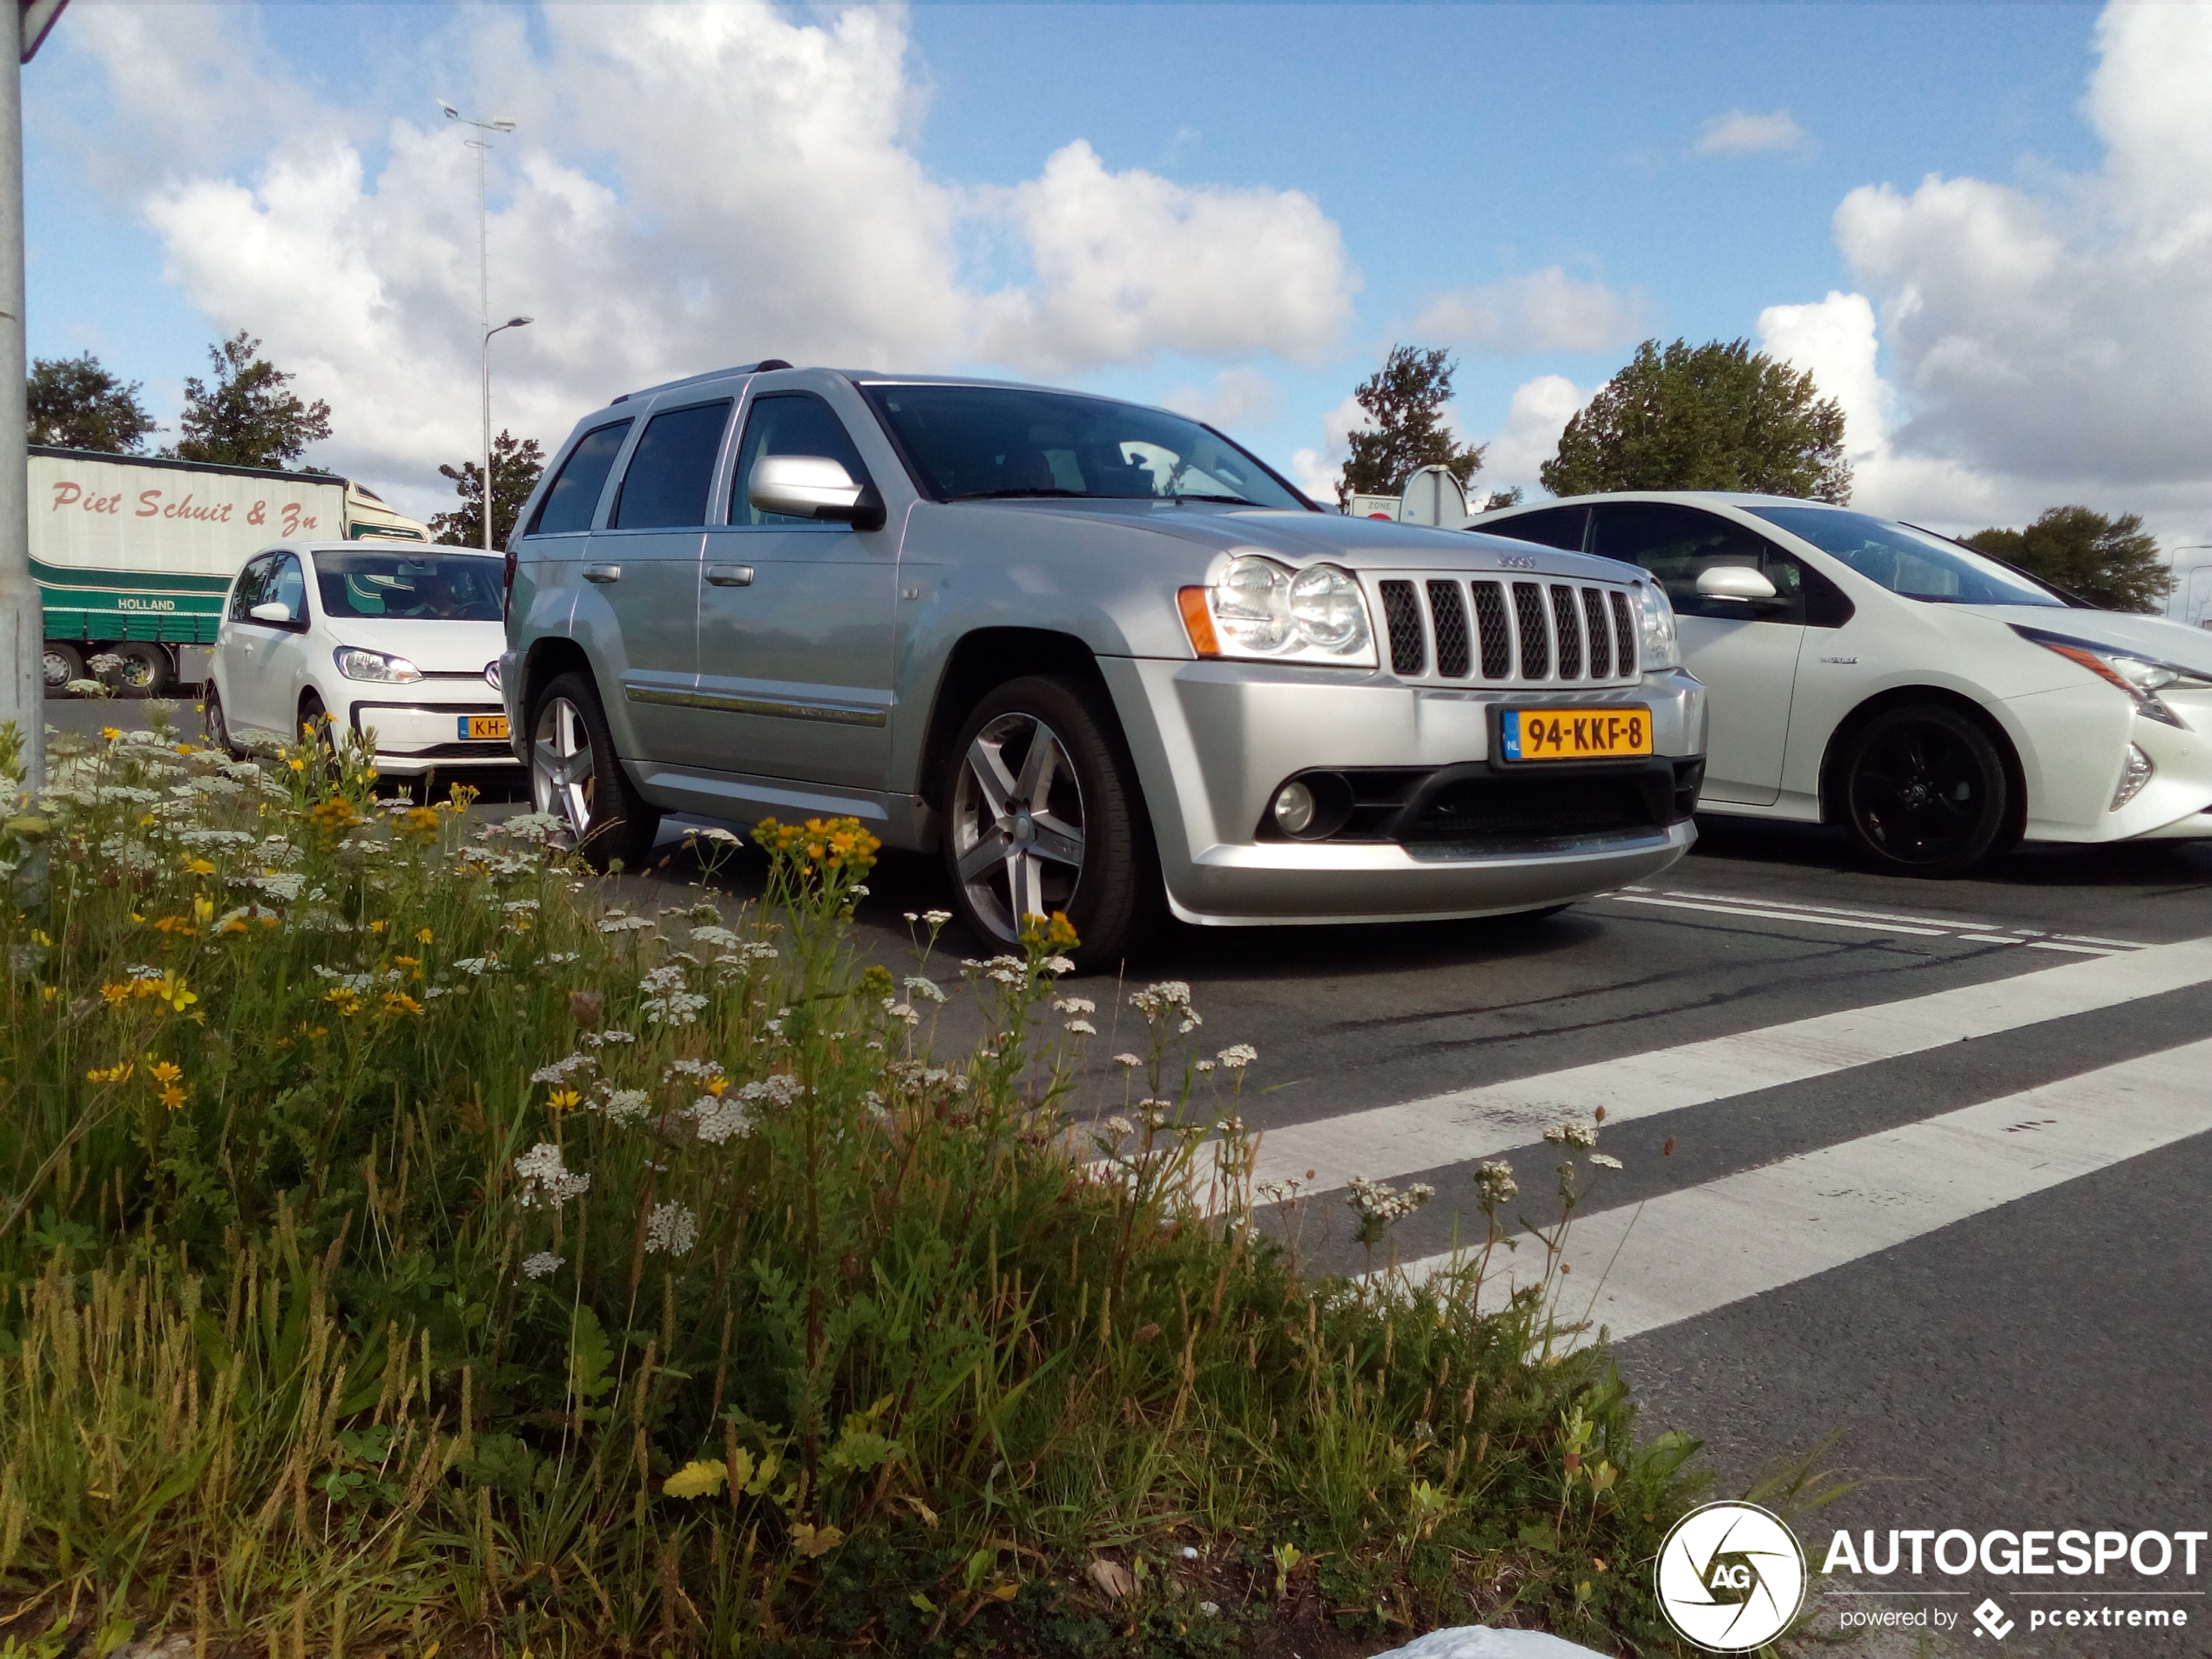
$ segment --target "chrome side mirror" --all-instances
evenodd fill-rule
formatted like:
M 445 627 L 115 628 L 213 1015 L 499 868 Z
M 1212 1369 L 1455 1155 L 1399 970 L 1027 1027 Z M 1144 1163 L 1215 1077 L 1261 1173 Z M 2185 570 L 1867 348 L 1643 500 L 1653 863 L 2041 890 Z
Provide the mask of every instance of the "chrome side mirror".
M 1753 568 L 1739 566 L 1711 566 L 1701 572 L 1696 580 L 1696 592 L 1703 598 L 1743 603 L 1774 600 L 1778 592 L 1766 575 Z
M 886 521 L 885 507 L 873 487 L 856 484 L 840 462 L 825 456 L 765 456 L 757 462 L 748 484 L 748 499 L 756 509 L 782 516 L 851 524 L 856 529 L 880 529 Z
M 248 614 L 253 620 L 267 624 L 289 625 L 296 620 L 290 607 L 281 601 L 269 601 L 253 606 Z

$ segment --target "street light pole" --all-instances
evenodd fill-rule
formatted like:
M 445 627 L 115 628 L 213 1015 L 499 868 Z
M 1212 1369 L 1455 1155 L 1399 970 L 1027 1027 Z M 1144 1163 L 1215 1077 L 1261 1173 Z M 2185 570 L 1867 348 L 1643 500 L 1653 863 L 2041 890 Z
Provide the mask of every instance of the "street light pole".
M 483 470 L 482 482 L 484 548 L 487 553 L 493 550 L 489 371 L 489 341 L 491 335 L 505 328 L 526 325 L 531 320 L 518 317 L 496 329 L 489 324 L 489 293 L 487 166 L 490 144 L 488 137 L 466 138 L 465 145 L 476 152 L 479 192 L 479 253 L 480 282 L 479 327 L 482 332 L 483 355 L 482 405 Z M 512 132 L 516 125 L 512 117 L 500 116 L 488 122 L 464 116 L 451 104 L 440 99 L 440 107 L 448 119 L 489 135 Z
M 493 529 L 492 451 L 490 399 L 489 345 L 493 335 L 508 329 L 529 326 L 535 320 L 526 316 L 516 316 L 500 326 L 485 329 L 482 342 L 482 472 L 481 476 L 483 540 L 484 550 L 489 553 L 495 551 Z
M 43 597 L 31 576 L 28 544 L 26 360 L 21 71 L 52 27 L 66 0 L 20 0 L 11 10 L 15 35 L 0 57 L 0 724 L 12 724 L 19 734 L 24 786 L 35 792 L 44 785 Z

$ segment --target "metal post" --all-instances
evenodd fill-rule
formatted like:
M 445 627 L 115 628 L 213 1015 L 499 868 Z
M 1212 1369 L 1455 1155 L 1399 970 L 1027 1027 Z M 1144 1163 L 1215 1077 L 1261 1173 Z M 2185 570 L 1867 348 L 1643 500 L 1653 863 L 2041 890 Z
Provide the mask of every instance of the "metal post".
M 476 151 L 479 183 L 480 329 L 484 341 L 481 405 L 482 472 L 481 475 L 483 545 L 486 553 L 493 552 L 491 470 L 491 440 L 489 354 L 489 342 L 487 226 L 488 214 L 487 177 L 489 144 L 480 140 L 466 141 Z
M 13 722 L 21 736 L 24 782 L 34 790 L 44 785 L 44 623 L 41 595 L 30 574 L 27 524 L 26 370 L 21 77 L 22 12 L 10 7 L 15 34 L 0 57 L 0 722 Z

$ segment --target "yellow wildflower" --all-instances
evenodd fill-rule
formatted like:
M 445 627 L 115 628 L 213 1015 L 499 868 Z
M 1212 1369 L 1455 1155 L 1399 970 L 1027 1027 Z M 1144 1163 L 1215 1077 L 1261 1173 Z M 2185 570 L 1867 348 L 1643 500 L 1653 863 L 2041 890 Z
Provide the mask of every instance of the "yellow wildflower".
M 556 1111 L 572 1109 L 580 1103 L 581 1096 L 577 1091 L 570 1088 L 557 1087 L 550 1093 L 546 1104 L 549 1109 Z
M 332 988 L 322 999 L 336 1007 L 341 1015 L 350 1016 L 360 1011 L 361 999 L 356 992 L 342 986 Z
M 373 934 L 381 934 L 386 931 L 388 924 L 386 921 L 381 919 L 370 921 L 368 925 L 368 931 Z
M 158 1081 L 164 1083 L 173 1083 L 182 1076 L 182 1069 L 173 1062 L 158 1061 L 152 1063 L 149 1068 L 150 1074 Z
M 307 767 L 304 760 L 298 757 L 288 758 L 287 765 L 290 769 L 298 772 L 303 772 Z
M 120 729 L 111 725 L 104 725 L 101 729 L 102 737 L 111 742 L 118 741 L 123 734 Z
M 178 1013 L 183 1013 L 188 1006 L 199 1001 L 198 995 L 188 989 L 184 981 L 172 971 L 165 971 L 155 986 L 154 995 Z
M 214 907 L 211 899 L 203 896 L 195 898 L 193 901 L 193 915 L 196 922 L 204 925 L 212 920 Z
M 204 858 L 191 858 L 185 861 L 184 867 L 189 873 L 203 876 L 215 874 L 217 867 L 213 862 Z
M 120 1007 L 130 999 L 133 993 L 134 985 L 132 981 L 110 983 L 104 983 L 100 988 L 100 994 L 111 1009 Z
M 432 928 L 426 927 L 417 930 L 415 936 L 418 942 L 427 945 L 432 942 L 435 936 Z
M 135 1069 L 132 1062 L 121 1062 L 109 1067 L 89 1069 L 85 1074 L 86 1081 L 101 1083 L 111 1083 L 125 1082 L 132 1076 Z
M 422 1005 L 411 996 L 401 992 L 388 990 L 383 994 L 381 1013 L 388 1017 L 403 1015 L 420 1016 L 423 1014 Z
M 187 1099 L 187 1091 L 174 1083 L 165 1085 L 158 1091 L 158 1097 L 164 1106 L 172 1110 L 180 1108 Z

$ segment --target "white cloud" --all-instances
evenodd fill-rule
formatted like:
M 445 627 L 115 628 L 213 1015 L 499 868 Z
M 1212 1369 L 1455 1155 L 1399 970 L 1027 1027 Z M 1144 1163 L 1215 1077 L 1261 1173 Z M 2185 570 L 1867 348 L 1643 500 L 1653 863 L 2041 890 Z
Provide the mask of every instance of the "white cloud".
M 1428 337 L 1467 341 L 1502 354 L 1556 350 L 1595 351 L 1637 339 L 1645 307 L 1640 294 L 1619 295 L 1602 283 L 1573 278 L 1557 265 L 1534 272 L 1507 277 L 1484 286 L 1448 292 L 1432 300 L 1415 322 L 1416 332 Z
M 2212 309 L 2205 304 L 2206 271 L 2212 266 L 2212 126 L 2202 116 L 2202 87 L 2212 84 L 2212 7 L 2113 5 L 2099 24 L 2101 58 L 2085 105 L 2108 152 L 2102 169 L 2041 196 L 1983 180 L 1930 176 L 1909 193 L 1885 185 L 1851 191 L 1835 214 L 1838 241 L 1878 309 L 1904 415 L 1885 435 L 1892 456 L 1941 467 L 1919 481 L 1931 515 L 1959 524 L 1988 511 L 2013 523 L 2058 502 L 2083 501 L 2103 510 L 2143 510 L 2157 527 L 2201 529 L 2212 503 L 2203 435 L 2212 428 Z
M 1281 411 L 1282 389 L 1262 373 L 1247 366 L 1236 366 L 1220 372 L 1209 389 L 1179 386 L 1162 399 L 1165 406 L 1229 432 L 1233 436 L 1239 428 L 1261 427 L 1271 423 Z
M 1564 426 L 1588 400 L 1588 395 L 1564 375 L 1543 374 L 1522 384 L 1511 395 L 1505 428 L 1492 439 L 1477 485 L 1484 491 L 1517 486 L 1531 496 L 1540 493 L 1539 468 L 1554 456 Z
M 761 355 L 887 368 L 1002 365 L 1027 372 L 1142 361 L 1162 350 L 1211 359 L 1311 355 L 1336 341 L 1358 283 L 1335 224 L 1301 192 L 1182 185 L 1140 171 L 1114 172 L 1080 138 L 1048 158 L 1039 176 L 1010 189 L 970 190 L 931 177 L 910 145 L 919 99 L 908 78 L 903 14 L 895 9 L 556 5 L 526 17 L 503 8 L 469 9 L 448 22 L 441 61 L 475 63 L 481 98 L 454 76 L 436 91 L 517 116 L 519 131 L 498 144 L 489 233 L 494 313 L 538 320 L 495 342 L 496 422 L 556 442 L 580 414 L 624 388 Z M 475 450 L 478 357 L 475 179 L 455 131 L 273 93 L 284 73 L 229 7 L 96 8 L 76 37 L 104 72 L 106 93 L 80 117 L 125 152 L 172 279 L 219 332 L 250 327 L 307 394 L 330 399 L 338 435 L 315 458 L 379 483 L 435 480 L 434 465 Z M 996 239 L 1017 275 L 979 280 L 976 249 Z M 1213 395 L 1260 396 L 1252 381 L 1222 380 Z
M 1784 109 L 1760 115 L 1737 109 L 1708 120 L 1693 148 L 1697 155 L 1740 155 L 1795 150 L 1807 145 L 1811 135 Z
M 1293 452 L 1291 465 L 1291 478 L 1312 497 L 1325 503 L 1332 502 L 1341 468 L 1349 456 L 1349 434 L 1372 425 L 1371 418 L 1354 395 L 1349 395 L 1322 418 L 1323 442 L 1319 448 L 1301 448 Z

